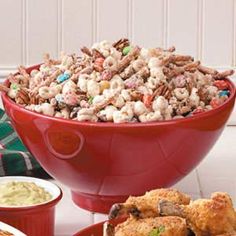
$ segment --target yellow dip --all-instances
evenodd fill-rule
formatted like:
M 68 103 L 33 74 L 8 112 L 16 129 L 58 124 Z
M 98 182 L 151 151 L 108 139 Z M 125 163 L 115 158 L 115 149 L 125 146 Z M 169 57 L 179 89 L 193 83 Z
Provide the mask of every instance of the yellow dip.
M 35 205 L 49 201 L 52 197 L 51 194 L 41 187 L 32 182 L 16 182 L 12 181 L 14 182 L 3 183 L 5 184 L 0 184 L 0 206 L 24 206 Z

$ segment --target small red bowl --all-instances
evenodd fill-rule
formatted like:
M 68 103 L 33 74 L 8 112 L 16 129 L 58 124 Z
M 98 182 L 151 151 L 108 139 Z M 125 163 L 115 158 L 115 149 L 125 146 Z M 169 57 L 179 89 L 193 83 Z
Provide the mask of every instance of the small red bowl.
M 42 187 L 51 194 L 53 198 L 47 202 L 35 205 L 29 206 L 14 206 L 6 207 L 0 206 L 0 221 L 10 225 L 16 228 L 24 233 L 29 236 L 53 236 L 54 234 L 55 207 L 55 206 L 59 201 L 62 197 L 62 192 L 60 188 L 54 184 L 48 181 L 36 178 L 29 177 L 13 176 L 7 177 L 0 177 L 0 184 L 3 183 L 15 181 L 18 182 L 32 182 L 41 187 Z
M 50 175 L 70 188 L 72 192 L 72 199 L 78 206 L 91 211 L 107 213 L 112 204 L 125 201 L 131 195 L 143 195 L 147 190 L 171 186 L 185 176 L 199 164 L 210 150 L 220 136 L 231 113 L 235 102 L 236 92 L 234 84 L 230 80 L 225 79 L 230 91 L 230 96 L 222 105 L 212 110 L 186 118 L 148 123 L 128 123 L 122 124 L 108 123 L 83 122 L 47 116 L 27 110 L 10 99 L 6 93 L 2 93 L 2 99 L 5 110 L 20 138 L 28 149 Z M 34 69 L 38 69 L 39 65 L 27 69 L 28 73 Z

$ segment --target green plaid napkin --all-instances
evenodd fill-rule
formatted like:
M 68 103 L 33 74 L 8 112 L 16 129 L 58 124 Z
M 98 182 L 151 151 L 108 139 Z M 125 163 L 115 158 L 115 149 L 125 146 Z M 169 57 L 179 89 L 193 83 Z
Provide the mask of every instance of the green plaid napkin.
M 48 178 L 48 175 L 42 168 L 33 156 L 29 152 L 18 137 L 17 134 L 12 127 L 9 119 L 4 111 L 0 108 L 0 176 L 15 175 L 24 175 L 40 177 L 44 178 Z

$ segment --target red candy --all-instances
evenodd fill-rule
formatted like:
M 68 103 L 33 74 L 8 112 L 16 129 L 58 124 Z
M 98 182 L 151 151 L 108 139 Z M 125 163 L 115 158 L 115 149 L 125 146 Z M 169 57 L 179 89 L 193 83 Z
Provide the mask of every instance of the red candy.
M 216 98 L 213 98 L 210 103 L 210 105 L 213 107 L 211 108 L 216 108 L 222 104 L 222 101 Z
M 216 86 L 218 89 L 223 90 L 228 89 L 228 84 L 223 80 L 216 80 L 215 82 L 214 80 L 214 84 L 213 82 L 214 86 Z
M 153 96 L 151 95 L 146 95 L 148 94 L 144 95 L 142 99 L 144 104 L 145 104 L 146 107 L 150 107 L 153 99 Z

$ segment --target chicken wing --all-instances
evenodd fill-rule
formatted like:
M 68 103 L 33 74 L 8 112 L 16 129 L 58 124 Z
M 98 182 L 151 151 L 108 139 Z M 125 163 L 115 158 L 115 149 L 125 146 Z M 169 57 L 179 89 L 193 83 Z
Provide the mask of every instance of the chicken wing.
M 119 216 L 129 215 L 130 214 L 136 217 L 143 218 L 159 216 L 159 212 L 157 210 L 157 206 L 159 201 L 163 199 L 166 200 L 173 202 L 173 203 L 185 205 L 190 203 L 190 199 L 191 200 L 189 196 L 174 189 L 157 189 L 148 192 L 147 191 L 145 195 L 138 197 L 132 197 L 134 196 L 129 197 L 125 203 L 115 204 L 112 207 L 109 214 L 109 218 L 111 219 L 115 218 Z
M 216 236 L 222 234 L 226 234 L 233 235 L 236 231 L 236 213 L 233 207 L 232 201 L 230 197 L 227 193 L 216 192 L 212 194 L 211 199 L 199 199 L 190 203 L 189 205 L 178 205 L 168 201 L 164 200 L 160 201 L 158 209 L 161 215 L 170 215 L 179 216 L 185 218 L 189 226 L 195 234 L 197 236 Z
M 111 229 L 112 226 L 110 224 L 104 231 L 104 236 L 160 236 L 158 235 L 165 236 L 187 236 L 190 234 L 189 233 L 185 219 L 178 217 L 168 216 L 166 217 L 158 217 L 141 219 L 137 219 L 133 217 L 128 218 L 125 222 L 120 224 L 117 226 L 112 230 Z
M 229 233 L 225 234 L 217 235 L 218 236 L 236 236 L 236 233 L 230 233 L 228 234 Z

